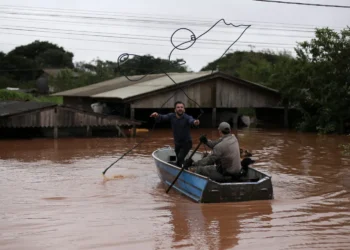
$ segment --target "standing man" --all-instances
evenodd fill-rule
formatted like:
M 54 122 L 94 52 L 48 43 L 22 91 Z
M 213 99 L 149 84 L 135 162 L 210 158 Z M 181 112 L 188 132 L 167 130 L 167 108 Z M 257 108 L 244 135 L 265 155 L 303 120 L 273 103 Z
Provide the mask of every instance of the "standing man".
M 155 117 L 157 122 L 170 121 L 173 132 L 174 141 L 175 147 L 175 151 L 177 159 L 177 166 L 182 167 L 182 164 L 184 164 L 184 160 L 186 156 L 192 147 L 192 139 L 190 133 L 190 128 L 192 124 L 197 126 L 200 124 L 200 120 L 195 120 L 192 116 L 185 114 L 185 107 L 183 102 L 177 101 L 174 106 L 175 110 L 175 113 L 170 113 L 163 115 L 159 114 L 155 112 L 150 115 L 150 117 Z

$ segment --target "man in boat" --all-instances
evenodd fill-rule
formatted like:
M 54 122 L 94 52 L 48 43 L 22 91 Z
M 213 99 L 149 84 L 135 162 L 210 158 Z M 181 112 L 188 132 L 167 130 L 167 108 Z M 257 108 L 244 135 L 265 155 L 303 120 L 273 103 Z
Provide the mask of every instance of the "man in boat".
M 174 105 L 175 112 L 162 115 L 155 112 L 150 115 L 150 117 L 155 117 L 157 122 L 170 121 L 173 132 L 174 141 L 175 147 L 175 152 L 177 159 L 177 164 L 180 168 L 184 164 L 184 160 L 189 151 L 192 149 L 192 139 L 190 133 L 190 128 L 192 124 L 197 126 L 200 124 L 200 120 L 195 120 L 192 116 L 185 114 L 185 106 L 183 102 L 177 101 Z
M 231 129 L 230 125 L 226 122 L 221 122 L 218 128 L 220 136 L 219 140 L 213 141 L 209 140 L 204 136 L 200 136 L 200 141 L 205 144 L 212 149 L 212 153 L 198 161 L 193 162 L 195 172 L 202 175 L 207 176 L 213 180 L 218 181 L 225 181 L 225 176 L 229 176 L 238 177 L 241 169 L 240 149 L 238 141 L 234 134 L 231 134 Z

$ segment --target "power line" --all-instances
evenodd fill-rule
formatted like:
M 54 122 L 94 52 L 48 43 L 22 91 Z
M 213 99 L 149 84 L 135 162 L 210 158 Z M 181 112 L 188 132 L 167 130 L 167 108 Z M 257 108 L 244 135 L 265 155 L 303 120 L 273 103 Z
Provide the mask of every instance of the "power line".
M 48 22 L 53 23 L 51 22 L 60 23 L 65 23 L 84 26 L 89 26 L 89 27 L 93 26 L 124 27 L 128 27 L 128 28 L 132 27 L 139 28 L 147 28 L 155 30 L 161 29 L 168 30 L 173 30 L 173 27 L 155 26 L 135 25 L 115 23 L 105 23 L 87 22 L 83 22 L 63 20 L 41 19 L 30 18 L 10 17 L 0 16 L 0 19 L 4 19 L 4 20 L 8 19 L 21 22 L 22 20 L 27 23 L 30 22 Z M 296 31 L 294 32 L 305 31 L 303 30 L 289 30 L 288 28 L 298 28 L 308 30 L 313 33 L 316 27 L 316 26 L 309 27 L 305 27 L 281 26 L 270 26 L 258 25 L 254 27 L 251 28 L 254 29 L 259 29 L 270 30 L 268 29 L 275 30 L 272 28 L 279 28 L 278 31 Z M 227 30 L 219 30 L 222 27 L 218 27 L 218 30 L 216 30 L 212 32 L 214 33 L 227 33 Z M 339 30 L 342 28 L 333 28 Z M 282 28 L 286 28 L 287 29 L 280 29 Z M 248 33 L 251 34 L 253 33 Z
M 16 30 L 28 32 L 44 32 L 64 34 L 73 35 L 78 35 L 102 37 L 108 37 L 125 39 L 144 40 L 149 40 L 158 41 L 161 39 L 153 39 L 156 37 L 161 38 L 165 38 L 158 36 L 145 36 L 151 38 L 145 38 L 139 35 L 134 35 L 134 37 L 130 37 L 129 34 L 121 34 L 124 35 L 128 35 L 128 37 L 124 37 L 112 35 L 104 35 L 107 33 L 99 32 L 95 32 L 94 31 L 95 35 L 88 31 L 83 31 L 69 30 L 49 28 L 27 27 L 23 27 L 32 29 L 18 29 L 10 27 L 2 27 L 2 29 Z M 268 46 L 271 45 L 283 45 L 292 46 L 293 44 L 274 43 L 250 42 L 241 42 L 239 43 L 256 44 L 264 44 L 260 47 L 271 48 L 281 48 L 285 49 L 289 47 Z M 163 24 L 173 24 L 173 22 L 154 20 L 132 19 L 127 21 L 133 21 L 145 23 L 149 22 L 153 22 Z M 82 18 L 101 19 L 100 17 L 65 15 L 47 15 L 49 16 L 75 18 Z M 119 43 L 136 44 L 151 46 L 163 46 L 165 45 L 155 44 L 136 43 L 128 42 L 122 42 L 118 41 Z M 92 40 L 71 38 L 70 40 L 96 41 L 101 42 L 109 42 L 116 43 L 116 41 L 110 41 Z M 19 15 L 37 15 L 39 14 L 27 13 L 10 12 L 10 14 Z M 205 43 L 208 44 L 213 44 L 218 45 L 218 42 L 222 44 L 230 41 L 214 40 L 207 40 L 209 41 L 213 41 L 216 43 Z M 116 18 L 102 18 L 102 20 L 106 20 L 113 21 L 118 19 Z M 202 26 L 207 22 L 202 22 L 203 24 L 197 22 L 192 24 L 198 26 Z M 42 37 L 46 37 L 64 39 L 68 39 L 70 38 L 60 37 L 40 36 Z M 6 34 L 29 36 L 25 34 L 8 33 Z M 199 49 L 214 49 L 214 48 L 200 47 L 196 47 Z M 290 30 L 295 31 L 305 32 L 307 31 L 301 30 Z M 61 31 L 67 31 L 65 32 L 55 32 L 52 30 Z M 247 47 L 246 45 L 236 44 L 238 46 L 242 46 Z M 72 21 L 69 23 L 76 23 L 76 21 Z M 197 56 L 205 56 L 203 55 L 194 55 Z M 279 30 L 285 30 L 283 29 L 276 29 Z M 267 27 L 265 30 L 269 30 Z M 111 32 L 106 34 L 112 34 Z M 266 35 L 272 35 L 271 33 Z M 165 39 L 160 41 L 166 41 Z M 293 46 L 288 48 L 294 48 Z M 219 50 L 219 48 L 215 48 L 215 49 Z M 9 13 L 8 11 L 4 13 Z M 122 21 L 125 21 L 123 18 Z
M 89 26 L 90 27 L 95 25 L 102 26 L 108 26 L 110 27 L 115 26 L 122 27 L 126 27 L 131 28 L 129 27 L 144 28 L 149 28 L 154 30 L 161 29 L 173 30 L 174 29 L 170 27 L 148 26 L 140 25 L 120 24 L 114 23 L 110 24 L 106 23 L 102 23 L 80 22 L 75 21 L 55 20 L 41 19 L 25 18 L 21 18 L 1 17 L 0 15 L 0 19 L 5 19 L 22 20 L 28 23 L 28 21 L 33 21 L 31 20 L 37 21 L 44 22 L 42 21 L 50 22 L 65 23 L 77 25 L 75 24 L 81 24 L 85 26 Z M 294 32 L 309 33 L 313 33 L 315 32 L 315 28 L 289 29 L 288 29 L 281 27 L 276 26 L 276 28 L 271 28 L 263 26 L 259 26 L 255 27 L 251 27 L 251 29 L 257 30 L 272 31 L 281 31 Z M 212 32 L 215 33 L 227 33 L 227 30 L 223 31 L 224 30 L 216 30 Z M 266 35 L 270 35 L 272 33 L 267 33 Z M 248 33 L 247 35 L 251 34 L 255 34 L 253 33 Z M 304 36 L 298 36 L 301 37 L 306 37 Z M 220 28 L 219 26 L 218 29 Z
M 302 5 L 310 6 L 325 7 L 344 8 L 350 8 L 350 6 L 334 5 L 317 4 L 308 3 L 296 2 L 279 1 L 271 0 L 252 0 L 254 1 L 258 1 L 268 3 L 274 3 L 285 4 Z
M 65 47 L 65 49 L 74 50 L 91 51 L 106 52 L 111 53 L 109 52 L 114 52 L 118 53 L 123 52 L 125 51 L 117 50 L 106 50 L 102 49 L 86 48 L 79 48 L 69 47 Z M 187 54 L 187 53 L 185 54 L 191 56 L 205 57 L 214 56 L 218 56 L 215 54 Z M 0 44 L 6 45 L 17 46 L 24 46 L 26 45 L 20 44 L 10 43 L 6 43 L 0 42 Z M 166 55 L 168 54 L 163 53 L 154 53 L 153 56 L 156 55 L 168 56 Z M 143 53 L 145 52 L 137 51 L 133 51 L 133 53 Z M 145 54 L 147 54 L 146 52 Z
M 53 38 L 70 40 L 85 41 L 97 42 L 114 43 L 120 43 L 127 44 L 151 46 L 164 47 L 168 47 L 168 45 L 162 44 L 139 43 L 131 42 L 116 41 L 106 40 L 100 40 L 86 39 L 80 38 L 66 37 L 48 36 L 42 35 L 22 34 L 6 32 L 1 32 L 1 34 L 7 34 L 25 36 L 27 36 L 34 37 L 32 36 L 39 37 Z M 276 48 L 286 49 L 287 48 L 295 48 L 291 46 L 290 47 L 286 46 L 286 47 L 273 46 L 263 45 L 256 45 L 257 47 Z M 200 47 L 195 47 L 192 49 L 202 49 L 219 50 L 223 50 L 218 48 Z M 240 44 L 236 44 L 236 46 L 248 47 L 248 45 Z M 256 44 L 256 42 L 253 43 Z
M 282 28 L 277 26 L 277 28 L 267 28 L 263 26 L 259 27 L 260 25 L 257 25 L 258 27 L 251 27 L 251 29 L 267 31 L 281 31 L 295 32 L 310 33 L 314 33 L 316 29 L 312 29 L 307 27 L 305 28 L 301 27 L 298 29 L 290 29 Z M 98 24 L 100 25 L 111 26 L 124 26 L 129 28 L 131 27 L 135 27 L 140 28 L 141 26 L 142 25 L 138 25 L 134 26 L 130 24 L 126 24 L 122 25 L 119 21 L 117 25 L 114 21 L 113 24 L 101 23 Z M 42 22 L 42 21 L 71 23 L 73 24 L 80 23 L 76 21 L 54 20 L 49 20 L 35 19 L 38 21 Z M 270 34 L 272 33 L 268 32 L 268 34 L 260 33 L 249 33 L 246 35 L 256 35 L 256 34 L 264 36 L 274 36 L 278 37 L 279 35 L 275 33 L 276 34 Z M 287 35 L 282 34 L 279 36 L 284 37 L 301 37 L 309 39 L 312 39 L 312 37 L 305 36 Z M 147 22 L 151 22 L 155 21 L 158 22 L 155 20 L 143 20 L 138 19 L 136 20 L 129 20 L 127 21 Z M 158 27 L 153 25 L 152 27 L 148 26 L 142 26 L 142 27 L 154 29 L 156 28 L 167 29 L 167 27 Z M 87 25 L 98 25 L 95 23 L 91 23 L 81 22 L 82 24 Z M 198 26 L 203 26 L 203 24 L 196 23 L 192 24 Z M 90 17 L 86 16 L 82 18 L 96 18 L 98 19 L 100 17 Z M 221 32 L 223 33 L 225 31 L 220 31 L 216 30 L 212 32 Z M 81 18 L 81 16 L 75 16 L 73 17 Z M 29 21 L 27 20 L 29 19 L 25 18 L 22 20 Z M 10 17 L 1 17 L 4 18 L 12 18 Z M 164 25 L 163 23 L 156 23 L 159 24 Z M 68 16 L 69 19 L 72 16 Z M 123 18 L 122 21 L 126 21 Z M 24 14 L 29 14 L 27 13 L 22 13 Z M 19 16 L 21 13 L 18 13 Z M 309 30 L 304 30 L 304 29 L 308 29 Z M 28 20 L 32 20 L 34 19 L 30 19 Z M 33 15 L 33 13 L 30 14 Z M 216 27 L 219 28 L 221 27 Z M 234 33 L 236 32 L 231 32 Z
M 146 23 L 150 23 L 153 25 L 174 25 L 178 26 L 187 25 L 192 25 L 200 27 L 207 27 L 209 24 L 209 22 L 197 21 L 184 22 L 183 20 L 173 22 L 171 19 L 167 20 L 148 19 L 136 18 L 128 19 L 124 18 L 108 17 L 85 16 L 75 15 L 56 14 L 44 13 L 40 13 L 41 16 L 44 16 L 60 18 L 65 18 L 89 20 L 109 21 L 128 22 L 126 26 L 131 26 L 129 22 Z M 259 23 L 258 27 L 252 27 L 253 29 L 264 30 L 292 31 L 299 32 L 309 32 L 313 33 L 316 26 L 313 28 L 294 27 L 288 26 L 293 29 L 286 29 L 282 27 L 271 28 L 265 27 L 260 24 Z M 10 15 L 38 16 L 38 13 L 15 12 L 11 11 L 0 11 L 2 13 Z M 139 25 L 133 27 L 137 27 L 140 28 L 140 25 Z M 223 27 L 217 27 L 217 30 Z M 71 21 L 74 22 L 76 21 Z
M 161 41 L 168 42 L 168 41 L 164 39 L 162 40 L 158 39 L 161 37 L 155 39 L 149 38 L 145 38 L 141 36 L 139 37 L 132 37 L 118 36 L 98 34 L 83 33 L 79 33 L 79 31 L 66 30 L 62 30 L 54 31 L 56 29 L 43 28 L 40 30 L 31 29 L 6 27 L 0 26 L 0 29 L 9 30 L 13 30 L 18 31 L 47 33 L 47 32 L 51 33 L 62 34 L 74 35 L 85 36 L 89 36 L 106 38 L 110 38 L 129 39 L 136 40 L 157 41 Z M 280 45 L 293 46 L 294 44 L 277 43 L 265 42 L 243 41 L 242 40 L 241 44 L 253 44 L 274 45 Z M 218 43 L 221 45 L 226 45 L 231 41 L 225 40 L 207 40 L 213 42 L 203 42 L 203 44 L 207 44 L 209 45 L 213 44 L 218 45 Z M 196 48 L 207 49 L 211 49 L 213 48 L 203 47 L 198 47 Z M 115 43 L 117 42 L 130 44 L 130 42 L 126 42 L 114 41 Z M 144 43 L 134 43 L 136 44 L 145 45 Z M 160 44 L 150 44 L 157 46 L 162 45 Z
M 316 27 L 314 28 L 291 29 L 287 29 L 282 27 L 272 28 L 262 26 L 260 27 L 252 27 L 251 29 L 259 30 L 274 31 L 284 31 L 297 32 L 310 33 L 314 33 Z M 171 28 L 166 27 L 162 27 L 138 26 L 140 25 L 135 26 L 128 24 L 126 25 L 116 24 L 98 23 L 105 26 L 116 26 L 129 27 L 127 28 L 134 27 L 140 28 L 165 29 L 173 29 Z M 52 22 L 61 22 L 66 23 L 75 24 L 78 22 L 74 21 L 55 20 L 51 20 L 43 19 L 45 20 L 39 19 L 31 19 L 23 18 L 22 20 L 28 21 L 29 20 L 45 21 Z M 88 25 L 96 25 L 96 23 L 89 23 L 83 22 L 83 24 Z M 223 31 L 215 31 L 213 32 L 227 33 L 227 30 Z M 8 18 L 16 20 L 21 18 Z M 0 17 L 0 18 L 4 18 L 6 19 L 8 17 Z
M 26 6 L 4 5 L 0 5 L 1 7 L 6 8 L 11 8 L 23 10 L 28 11 L 44 11 L 45 14 L 48 11 L 54 12 L 77 13 L 84 13 L 101 15 L 112 14 L 115 16 L 130 17 L 135 17 L 152 18 L 152 19 L 156 18 L 166 20 L 170 20 L 174 21 L 175 20 L 196 22 L 200 22 L 211 23 L 212 19 L 195 18 L 197 19 L 184 19 L 188 17 L 182 16 L 178 16 L 175 18 L 169 18 L 169 15 L 159 17 L 153 14 L 148 14 L 150 15 L 145 14 L 122 12 L 98 11 L 86 10 L 76 9 L 48 8 L 38 7 Z M 305 26 L 314 27 L 318 25 L 302 24 L 292 24 L 288 23 L 270 22 L 263 21 L 259 20 L 260 21 L 244 20 L 231 20 L 237 22 L 245 22 L 261 24 L 271 24 L 299 26 Z M 336 28 L 341 28 L 339 27 L 333 27 Z
M 169 40 L 164 36 L 153 36 L 135 35 L 127 34 L 123 33 L 114 35 L 112 35 L 116 33 L 97 32 L 85 31 L 69 30 L 65 29 L 43 28 L 32 27 L 10 26 L 0 26 L 0 29 L 19 30 L 38 32 L 48 31 L 52 33 L 70 34 L 75 35 L 80 35 L 93 36 L 104 37 L 115 38 L 126 39 L 141 40 L 160 41 L 164 41 L 168 42 Z M 220 43 L 224 45 L 231 42 L 230 40 L 207 39 L 206 38 L 204 44 L 213 44 L 218 45 L 216 44 Z M 263 44 L 284 45 L 288 45 L 293 46 L 294 44 L 279 43 L 261 42 L 246 41 L 244 42 L 243 41 L 239 43 L 246 43 L 252 44 L 250 43 Z M 180 37 L 177 39 L 188 39 L 188 37 Z M 51 32 L 53 31 L 59 31 L 57 32 Z M 68 31 L 70 33 L 64 33 Z
M 208 21 L 188 21 L 184 22 L 183 20 L 176 20 L 176 21 L 169 19 L 168 20 L 164 19 L 143 19 L 138 17 L 136 18 L 115 17 L 101 16 L 76 15 L 71 14 L 51 13 L 46 13 L 48 12 L 44 13 L 40 13 L 41 16 L 56 17 L 61 18 L 65 18 L 88 19 L 96 20 L 113 21 L 125 21 L 129 22 L 133 21 L 135 22 L 150 23 L 164 24 L 183 25 L 199 25 L 207 27 L 212 22 Z M 38 16 L 38 13 L 19 12 L 13 11 L 1 10 L 0 13 L 13 15 L 36 16 Z
M 283 37 L 304 38 L 310 39 L 314 38 L 310 36 L 296 35 L 287 35 L 279 33 L 257 33 L 251 32 L 246 34 L 246 36 L 249 35 L 271 37 L 269 36 L 279 37 Z M 73 24 L 73 22 L 71 21 L 47 20 L 49 19 L 32 19 L 22 18 L 0 17 L 0 19 L 12 19 L 16 21 L 18 21 L 17 19 L 25 21 L 26 23 L 31 22 L 29 23 L 42 22 L 51 22 L 66 23 Z M 94 25 L 111 26 L 133 27 L 136 27 L 134 26 L 126 25 L 112 24 L 108 24 L 98 23 L 100 24 L 93 23 L 87 22 L 89 23 L 83 22 L 74 22 L 74 25 L 88 26 L 90 27 Z M 222 31 L 211 31 L 214 33 L 220 33 L 225 34 L 228 32 Z M 147 26 L 139 26 L 142 27 L 153 29 L 156 29 L 155 27 Z M 171 29 L 173 28 L 163 27 L 157 27 L 157 28 L 162 29 Z M 41 27 L 35 27 L 39 29 Z M 125 34 L 121 34 L 119 35 L 123 35 Z M 17 26 L 12 26 L 15 27 Z

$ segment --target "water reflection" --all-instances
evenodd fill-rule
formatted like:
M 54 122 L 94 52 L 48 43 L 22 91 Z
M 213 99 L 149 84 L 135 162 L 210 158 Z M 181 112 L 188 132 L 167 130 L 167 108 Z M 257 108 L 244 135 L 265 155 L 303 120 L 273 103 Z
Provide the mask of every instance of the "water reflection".
M 122 155 L 137 143 L 141 142 L 142 138 L 139 137 L 135 138 L 67 138 L 55 140 L 49 139 L 17 140 L 19 141 L 9 140 L 0 140 L 0 146 L 1 150 L 0 159 L 7 160 L 13 159 L 17 161 L 27 162 L 50 161 L 57 163 L 70 163 L 83 158 L 87 159 L 96 158 L 110 157 L 111 155 L 117 157 Z M 161 139 L 149 141 L 144 144 L 140 144 L 137 148 L 127 155 L 148 155 L 151 153 L 150 149 L 155 149 L 159 146 L 172 143 L 170 138 L 164 141 Z
M 256 227 L 267 228 L 271 227 L 270 223 L 272 211 L 271 201 L 254 202 L 246 202 L 231 204 L 232 203 L 222 204 L 196 204 L 192 202 L 188 202 L 178 203 L 170 208 L 171 216 L 170 222 L 173 227 L 173 248 L 196 249 L 217 249 L 221 250 L 228 249 L 232 249 L 239 244 L 241 228 L 244 228 L 244 219 L 249 218 L 253 221 Z

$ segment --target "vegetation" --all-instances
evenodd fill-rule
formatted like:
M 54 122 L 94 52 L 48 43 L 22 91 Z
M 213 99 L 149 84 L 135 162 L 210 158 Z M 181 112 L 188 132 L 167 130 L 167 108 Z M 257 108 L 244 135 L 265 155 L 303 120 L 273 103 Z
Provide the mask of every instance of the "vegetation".
M 45 102 L 49 102 L 53 103 L 62 104 L 63 102 L 62 97 L 50 96 L 41 96 L 35 97 L 34 95 L 26 93 L 9 90 L 0 89 L 0 101 L 6 101 L 10 100 L 15 101 L 30 101 Z
M 49 80 L 50 85 L 56 92 L 88 85 L 110 79 L 122 75 L 140 75 L 152 73 L 173 72 L 186 72 L 187 68 L 181 65 L 181 60 L 178 60 L 170 62 L 164 59 L 158 58 L 148 55 L 131 58 L 122 65 L 121 71 L 118 70 L 116 62 L 109 61 L 95 60 L 88 62 L 83 62 L 73 63 L 74 54 L 57 45 L 48 42 L 36 41 L 30 44 L 18 47 L 6 54 L 0 52 L 0 89 L 8 87 L 31 88 L 36 88 L 36 81 L 43 72 L 43 69 L 63 69 L 58 75 L 52 76 Z
M 298 109 L 302 114 L 302 119 L 296 127 L 303 131 L 316 131 L 320 133 L 331 133 L 335 132 L 344 133 L 344 124 L 348 123 L 350 118 L 350 28 L 344 29 L 339 33 L 327 28 L 316 30 L 314 39 L 309 42 L 302 42 L 297 45 L 295 49 L 297 56 L 294 58 L 286 53 L 275 54 L 269 51 L 254 53 L 256 52 L 237 52 L 228 55 L 219 61 L 212 62 L 201 70 L 206 70 L 210 69 L 217 64 L 220 70 L 238 77 L 263 84 L 270 87 L 277 89 L 282 93 L 284 100 L 288 101 L 290 106 Z
M 275 75 L 275 79 L 272 83 L 281 91 L 285 98 L 289 100 L 291 104 L 302 112 L 303 118 L 298 127 L 302 130 L 313 131 L 315 130 L 321 133 L 344 132 L 344 125 L 350 118 L 350 62 L 349 58 L 350 54 L 350 29 L 347 28 L 338 33 L 329 29 L 318 29 L 316 32 L 316 37 L 309 42 L 301 42 L 296 49 L 297 57 L 294 62 L 288 61 L 280 67 L 279 73 Z
M 286 52 L 276 53 L 267 49 L 266 51 L 256 52 L 238 51 L 225 55 L 222 59 L 213 61 L 206 66 L 202 68 L 202 71 L 211 70 L 217 67 L 220 71 L 234 76 L 239 78 L 258 83 L 266 85 L 271 87 L 270 83 L 273 76 L 279 70 L 278 66 L 283 64 L 287 61 L 293 61 L 295 60 L 291 55 Z
M 296 45 L 296 58 L 286 52 L 278 53 L 270 51 L 253 52 L 241 51 L 228 54 L 219 60 L 214 61 L 205 66 L 202 70 L 211 70 L 217 68 L 223 72 L 279 90 L 289 106 L 301 111 L 302 117 L 296 128 L 302 131 L 315 131 L 321 133 L 345 133 L 344 125 L 350 124 L 350 31 L 348 26 L 339 33 L 328 28 L 316 29 L 315 38 L 310 41 L 301 42 Z M 166 60 L 149 55 L 131 58 L 122 65 L 122 71 L 118 70 L 116 62 L 97 60 L 90 62 L 83 62 L 73 63 L 73 54 L 54 44 L 46 42 L 35 41 L 34 43 L 18 47 L 6 54 L 0 52 L 0 88 L 10 87 L 31 88 L 36 86 L 35 80 L 40 76 L 42 68 L 65 68 L 58 75 L 49 79 L 49 83 L 56 91 L 60 91 L 87 85 L 106 80 L 122 75 L 138 75 L 167 72 L 187 72 L 187 68 L 181 65 L 181 60 L 170 62 Z M 15 97 L 2 93 L 2 100 Z M 243 114 L 251 113 L 250 109 L 239 111 Z

